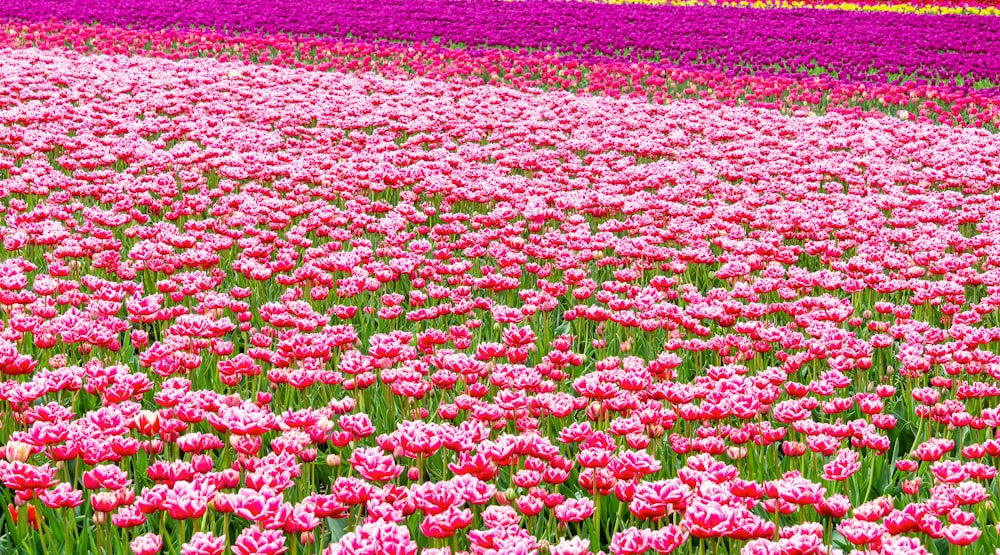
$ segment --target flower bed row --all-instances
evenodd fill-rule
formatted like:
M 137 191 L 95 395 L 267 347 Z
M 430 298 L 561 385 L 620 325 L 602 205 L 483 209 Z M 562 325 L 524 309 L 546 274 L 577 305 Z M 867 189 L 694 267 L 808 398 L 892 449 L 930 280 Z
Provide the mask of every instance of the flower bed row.
M 904 14 L 969 15 L 996 16 L 1000 14 L 1000 3 L 994 0 L 968 2 L 964 0 L 932 0 L 898 1 L 864 0 L 849 2 L 838 0 L 570 0 L 574 1 L 587 1 L 614 4 L 630 4 L 688 6 L 718 6 L 734 8 L 766 9 L 813 9 L 876 12 L 890 12 Z
M 435 44 L 399 44 L 342 42 L 325 39 L 294 39 L 279 35 L 233 37 L 215 33 L 184 31 L 149 32 L 96 25 L 85 26 L 58 22 L 35 24 L 8 22 L 0 26 L 0 45 L 16 48 L 69 49 L 80 52 L 159 57 L 175 61 L 203 57 L 294 68 L 344 72 L 374 72 L 395 77 L 425 77 L 468 85 L 501 84 L 521 90 L 557 90 L 641 99 L 660 104 L 676 99 L 714 100 L 728 106 L 747 105 L 777 109 L 786 114 L 838 112 L 884 114 L 894 118 L 954 126 L 983 127 L 995 132 L 1000 121 L 1000 108 L 995 97 L 953 89 L 908 83 L 904 86 L 838 82 L 830 79 L 763 76 L 728 77 L 717 73 L 680 69 L 645 63 L 634 64 L 612 60 L 585 62 L 573 57 L 534 52 L 451 49 Z
M 857 81 L 880 84 L 907 81 L 995 91 L 1000 79 L 1000 29 L 991 18 L 808 10 L 751 10 L 705 6 L 655 6 L 543 1 L 501 2 L 490 0 L 328 0 L 308 3 L 270 0 L 193 2 L 176 0 L 65 2 L 57 0 L 8 0 L 0 3 L 0 17 L 30 21 L 67 20 L 155 30 L 198 27 L 230 32 L 292 33 L 364 40 L 442 41 L 462 47 L 529 48 L 571 54 L 589 61 L 606 58 L 667 63 L 680 68 L 712 69 L 730 75 L 827 75 L 841 81 Z
M 0 201 L 4 258 L 0 265 L 1 479 L 10 504 L 3 541 L 23 552 L 59 552 L 65 546 L 103 552 L 232 554 L 513 553 L 579 555 L 606 550 L 618 555 L 682 552 L 812 554 L 856 547 L 887 555 L 928 553 L 938 541 L 985 554 L 997 543 L 997 298 L 996 222 L 1000 151 L 991 133 L 846 114 L 789 118 L 767 109 L 681 101 L 662 106 L 645 101 L 356 74 L 326 73 L 199 59 L 178 61 L 25 49 L 0 51 Z

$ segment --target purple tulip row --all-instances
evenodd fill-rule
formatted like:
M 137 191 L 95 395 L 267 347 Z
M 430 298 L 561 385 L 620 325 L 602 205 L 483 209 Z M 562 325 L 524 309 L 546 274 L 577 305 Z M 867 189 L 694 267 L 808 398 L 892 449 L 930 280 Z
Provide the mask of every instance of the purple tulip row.
M 550 49 L 587 58 L 611 56 L 633 60 L 658 61 L 677 67 L 720 69 L 732 75 L 758 73 L 777 75 L 823 74 L 841 80 L 885 83 L 907 79 L 963 87 L 988 87 L 1000 82 L 1000 26 L 995 18 L 807 10 L 753 10 L 711 7 L 683 7 L 538 1 L 504 2 L 493 0 L 321 0 L 307 3 L 289 0 L 28 0 L 0 0 L 0 17 L 38 21 L 56 19 L 156 29 L 201 26 L 232 32 L 318 34 L 366 40 L 442 41 L 470 48 L 488 47 Z

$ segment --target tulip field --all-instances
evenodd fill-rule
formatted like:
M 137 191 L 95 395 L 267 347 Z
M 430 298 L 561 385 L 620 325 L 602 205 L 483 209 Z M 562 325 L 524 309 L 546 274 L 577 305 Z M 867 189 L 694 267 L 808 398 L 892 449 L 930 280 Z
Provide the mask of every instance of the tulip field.
M 314 0 L 0 0 L 0 555 L 1000 555 L 1000 0 L 766 0 Z

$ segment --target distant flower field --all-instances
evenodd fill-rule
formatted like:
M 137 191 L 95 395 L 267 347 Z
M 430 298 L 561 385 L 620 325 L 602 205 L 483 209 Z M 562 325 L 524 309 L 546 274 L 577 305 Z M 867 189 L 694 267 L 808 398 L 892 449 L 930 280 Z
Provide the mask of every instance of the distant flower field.
M 1000 438 L 1000 22 L 997 2 L 580 2 L 545 0 L 94 1 L 0 0 L 0 553 L 178 555 L 667 555 L 1000 554 Z

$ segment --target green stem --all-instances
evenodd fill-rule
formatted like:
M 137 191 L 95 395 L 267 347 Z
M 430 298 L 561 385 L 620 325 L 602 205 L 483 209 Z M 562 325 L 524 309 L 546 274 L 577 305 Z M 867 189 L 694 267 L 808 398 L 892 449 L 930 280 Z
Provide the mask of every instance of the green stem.
M 70 517 L 68 509 L 63 509 L 63 530 L 64 534 L 63 538 L 64 544 L 64 551 L 65 555 L 70 555 L 71 551 L 71 544 L 69 536 L 69 523 Z

